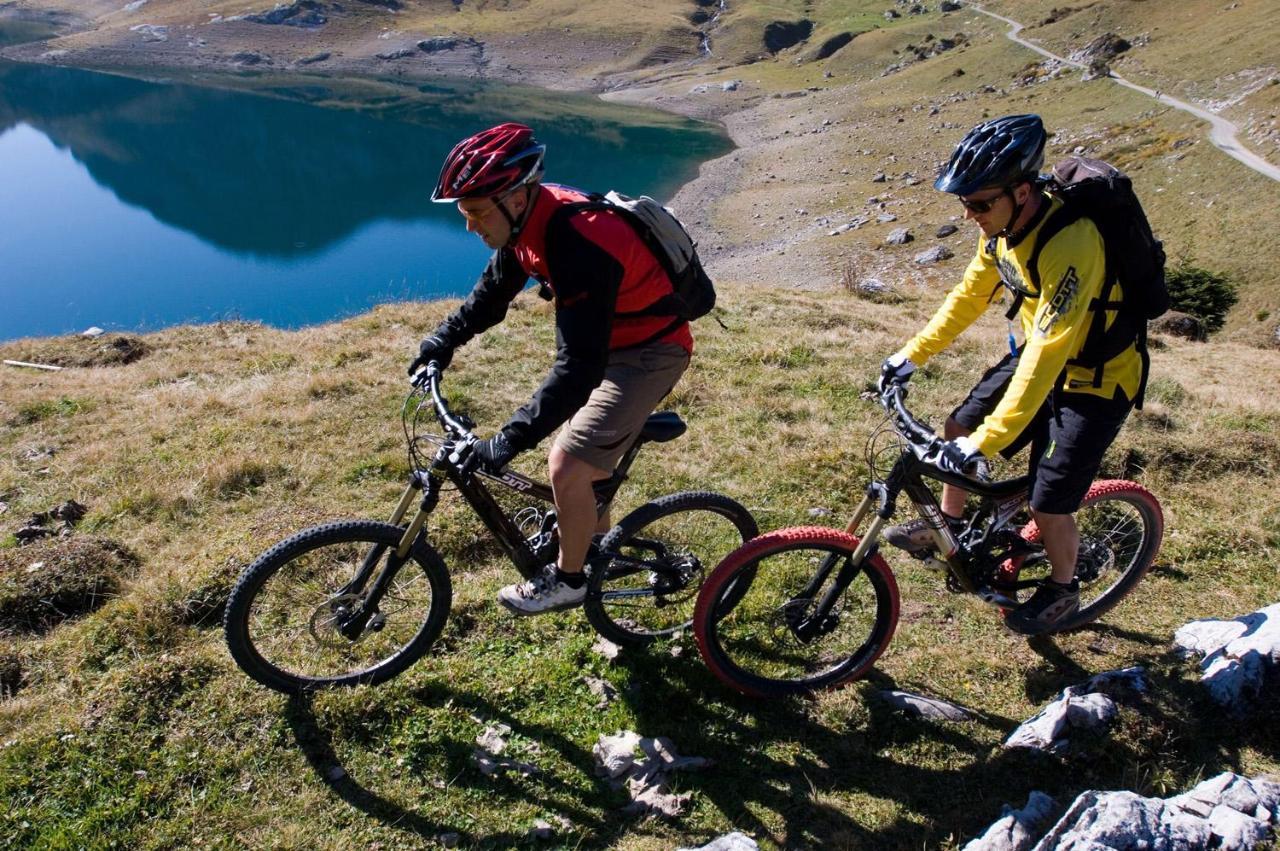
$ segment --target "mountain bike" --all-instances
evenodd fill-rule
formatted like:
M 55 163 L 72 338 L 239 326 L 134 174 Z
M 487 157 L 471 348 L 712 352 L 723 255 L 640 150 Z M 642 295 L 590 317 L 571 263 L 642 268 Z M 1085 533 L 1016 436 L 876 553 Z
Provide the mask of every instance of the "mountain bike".
M 382 683 L 402 672 L 426 653 L 442 632 L 452 603 L 450 571 L 428 538 L 427 523 L 447 482 L 451 483 L 523 577 L 530 578 L 558 556 L 558 532 L 554 510 L 534 504 L 508 514 L 490 490 L 496 484 L 545 505 L 554 502 L 551 487 L 510 469 L 498 475 L 460 470 L 458 447 L 475 439 L 472 420 L 451 410 L 440 389 L 442 372 L 434 361 L 417 377 L 400 413 L 411 465 L 408 484 L 389 521 L 342 520 L 305 529 L 270 548 L 244 570 L 229 597 L 224 618 L 225 637 L 233 659 L 254 681 L 291 695 L 327 687 Z M 635 509 L 590 546 L 585 614 L 597 631 L 617 644 L 641 646 L 688 628 L 697 591 L 709 567 L 759 532 L 751 512 L 734 500 L 713 492 L 691 491 L 662 496 Z M 652 413 L 610 478 L 594 485 L 598 512 L 603 518 L 644 444 L 675 441 L 688 427 L 675 412 Z M 426 431 L 432 413 L 443 433 Z
M 899 614 L 899 593 L 894 574 L 878 550 L 881 533 L 903 493 L 934 532 L 934 551 L 921 557 L 925 566 L 943 572 L 949 591 L 972 594 L 1006 613 L 1028 596 L 1051 569 L 1027 505 L 1029 476 L 1000 481 L 949 473 L 925 460 L 941 443 L 936 434 L 905 407 L 905 387 L 891 388 L 881 399 L 890 416 L 867 443 L 867 459 L 873 478 L 846 529 L 801 527 L 777 530 L 749 542 L 722 561 L 702 585 L 694 617 L 694 632 L 703 658 L 719 680 L 751 696 L 774 697 L 839 686 L 865 675 L 892 639 Z M 1075 517 L 1081 536 L 1075 576 L 1080 582 L 1081 606 L 1059 629 L 1070 630 L 1096 620 L 1132 591 L 1157 556 L 1164 531 L 1161 506 L 1150 492 L 1132 481 L 1094 481 Z M 948 526 L 926 478 L 954 485 L 979 498 L 958 533 Z M 872 518 L 861 539 L 855 534 L 869 514 Z

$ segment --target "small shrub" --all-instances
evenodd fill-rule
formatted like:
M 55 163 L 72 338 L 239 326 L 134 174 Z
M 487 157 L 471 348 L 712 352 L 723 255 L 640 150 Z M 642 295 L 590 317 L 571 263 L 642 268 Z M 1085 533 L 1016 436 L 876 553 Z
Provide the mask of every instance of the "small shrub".
M 270 352 L 245 360 L 244 371 L 248 374 L 254 375 L 271 374 L 285 371 L 291 368 L 298 362 L 294 354 L 286 352 Z
M 173 711 L 189 703 L 218 674 L 218 667 L 211 660 L 166 654 L 155 658 L 145 658 L 105 679 L 90 702 L 89 716 L 97 720 L 108 719 L 153 726 L 164 722 Z
M 252 493 L 265 484 L 269 479 L 283 474 L 283 469 L 277 465 L 269 465 L 257 460 L 232 459 L 225 462 L 213 464 L 207 469 L 203 487 L 204 492 L 220 500 L 235 500 Z
M 1164 377 L 1154 377 L 1149 382 L 1146 391 L 1146 399 L 1162 404 L 1170 408 L 1177 408 L 1186 402 L 1189 395 L 1185 388 L 1175 379 Z
M 122 545 L 109 539 L 89 537 L 63 537 L 36 542 L 28 546 L 0 551 L 0 632 L 43 632 L 69 618 L 95 610 L 105 603 L 118 589 L 122 578 L 132 574 L 140 563 L 138 557 Z
M 349 484 L 358 484 L 372 480 L 380 480 L 397 481 L 406 478 L 408 474 L 408 467 L 406 459 L 398 455 L 394 459 L 385 457 L 362 460 L 343 476 L 343 482 Z
M 237 562 L 229 561 L 202 575 L 173 583 L 165 589 L 161 603 L 166 615 L 172 622 L 188 626 L 203 627 L 216 626 L 221 620 L 227 598 L 239 575 L 243 566 Z
M 94 338 L 77 335 L 43 339 L 25 340 L 0 348 L 6 358 L 67 367 L 93 367 L 123 365 L 132 363 L 151 353 L 152 347 L 139 338 L 125 335 L 104 335 Z
M 314 399 L 339 398 L 349 397 L 356 394 L 360 388 L 354 381 L 338 378 L 328 375 L 319 375 L 312 378 L 308 383 L 306 391 L 309 396 Z
M 1185 261 L 1166 271 L 1166 280 L 1173 310 L 1187 313 L 1200 319 L 1203 323 L 1208 334 L 1220 330 L 1230 309 L 1238 300 L 1238 284 L 1228 276 L 1191 265 Z

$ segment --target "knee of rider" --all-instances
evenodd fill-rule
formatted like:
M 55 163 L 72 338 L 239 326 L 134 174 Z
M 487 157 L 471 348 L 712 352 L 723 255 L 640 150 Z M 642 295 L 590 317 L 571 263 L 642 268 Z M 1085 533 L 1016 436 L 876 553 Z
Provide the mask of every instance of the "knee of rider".
M 967 428 L 959 423 L 954 418 L 948 417 L 944 425 L 944 437 L 948 440 L 954 440 L 961 436 L 966 436 L 972 433 L 972 430 Z
M 593 466 L 556 448 L 549 455 L 548 464 L 549 474 L 553 487 L 573 486 L 579 484 L 588 486 L 595 476 L 596 470 Z

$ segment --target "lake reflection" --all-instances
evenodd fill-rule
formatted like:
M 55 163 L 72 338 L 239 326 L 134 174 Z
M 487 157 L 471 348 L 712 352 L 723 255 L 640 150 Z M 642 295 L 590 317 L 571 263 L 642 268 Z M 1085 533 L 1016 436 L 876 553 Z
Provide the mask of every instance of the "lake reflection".
M 385 300 L 465 293 L 488 253 L 479 240 L 466 234 L 453 208 L 428 201 L 440 162 L 457 138 L 503 120 L 526 120 L 548 146 L 549 178 L 581 187 L 668 196 L 696 173 L 699 162 L 727 151 L 727 139 L 715 128 L 635 108 L 610 106 L 598 100 L 490 84 L 418 85 L 311 78 L 260 77 L 160 83 L 97 73 L 0 62 L 0 292 L 7 303 L 0 315 L 0 339 L 80 330 L 91 323 L 109 328 L 145 328 L 235 316 L 292 328 L 353 313 Z

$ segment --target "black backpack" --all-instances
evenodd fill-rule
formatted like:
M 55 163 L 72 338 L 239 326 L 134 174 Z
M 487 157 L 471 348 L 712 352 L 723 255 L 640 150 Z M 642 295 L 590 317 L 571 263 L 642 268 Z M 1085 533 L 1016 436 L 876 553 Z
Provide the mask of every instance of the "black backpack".
M 716 304 L 715 289 L 698 256 L 695 243 L 674 213 L 649 196 L 641 196 L 636 199 L 612 191 L 606 194 L 591 193 L 586 201 L 567 204 L 554 215 L 567 216 L 585 210 L 606 210 L 617 214 L 632 227 L 645 243 L 672 283 L 673 292 L 640 311 L 620 313 L 619 317 L 654 316 L 676 316 L 676 324 L 697 319 L 709 313 Z M 663 330 L 656 337 L 664 336 L 668 331 Z
M 1064 203 L 1043 222 L 1027 266 L 1037 293 L 1041 287 L 1038 266 L 1040 252 L 1053 236 L 1082 217 L 1092 220 L 1105 245 L 1105 279 L 1099 296 L 1088 306 L 1094 315 L 1086 340 L 1077 357 L 1067 364 L 1094 369 L 1094 387 L 1101 386 L 1104 365 L 1135 342 L 1142 361 L 1142 376 L 1134 406 L 1141 409 L 1146 387 L 1150 360 L 1146 344 L 1147 322 L 1165 313 L 1171 305 L 1164 275 L 1166 256 L 1161 242 L 1156 239 L 1128 176 L 1104 161 L 1072 156 L 1056 164 L 1043 188 Z M 1108 309 L 1118 312 L 1110 329 L 1104 326 Z M 1112 300 L 1115 283 L 1121 283 L 1122 299 Z

